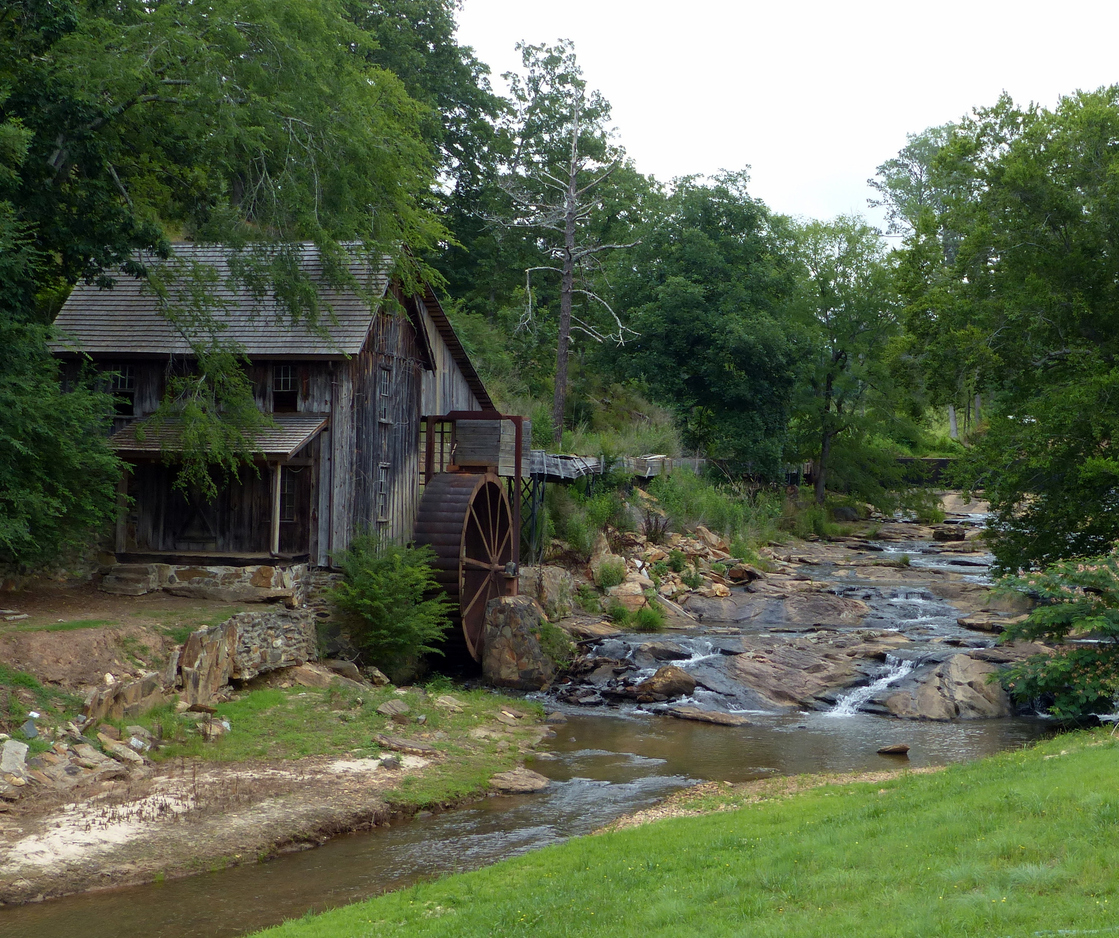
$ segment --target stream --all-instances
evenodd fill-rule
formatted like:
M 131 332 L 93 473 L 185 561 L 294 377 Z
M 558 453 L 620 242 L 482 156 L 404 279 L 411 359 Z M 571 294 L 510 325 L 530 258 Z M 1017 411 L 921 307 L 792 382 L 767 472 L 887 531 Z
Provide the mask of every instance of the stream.
M 666 717 L 636 704 L 587 707 L 546 701 L 568 717 L 544 752 L 526 764 L 554 781 L 550 788 L 537 795 L 492 797 L 466 807 L 335 839 L 319 848 L 283 856 L 271 861 L 147 886 L 123 888 L 0 910 L 0 932 L 7 938 L 77 938 L 230 938 L 310 912 L 325 910 L 446 873 L 464 871 L 598 829 L 618 817 L 653 804 L 675 790 L 706 780 L 746 781 L 779 775 L 890 769 L 966 761 L 1024 745 L 1052 731 L 1048 721 L 1033 717 L 947 722 L 897 720 L 861 710 L 893 683 L 904 680 L 925 658 L 943 648 L 980 647 L 993 641 L 957 625 L 955 609 L 916 582 L 898 586 L 865 581 L 818 563 L 810 571 L 836 595 L 857 598 L 871 608 L 862 627 L 901 630 L 911 642 L 869 666 L 864 681 L 820 702 L 819 709 L 757 708 L 750 697 L 720 683 L 719 666 L 735 630 L 714 622 L 686 634 L 664 634 L 688 654 L 671 662 L 704 680 L 687 704 L 747 715 L 750 725 L 723 726 Z M 987 557 L 975 554 L 945 560 L 930 543 L 872 545 L 883 555 L 907 553 L 914 568 L 952 566 L 954 574 L 983 580 Z M 615 658 L 633 654 L 649 636 L 616 636 L 601 644 Z M 909 757 L 878 755 L 879 747 L 904 743 L 910 747 Z M 653 670 L 634 666 L 637 677 Z

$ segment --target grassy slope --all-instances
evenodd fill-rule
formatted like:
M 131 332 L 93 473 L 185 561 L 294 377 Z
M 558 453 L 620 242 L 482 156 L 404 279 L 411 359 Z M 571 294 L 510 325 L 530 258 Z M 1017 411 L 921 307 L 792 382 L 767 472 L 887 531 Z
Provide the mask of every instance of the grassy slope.
M 579 839 L 465 875 L 455 876 L 269 930 L 269 938 L 340 938 L 344 936 L 641 936 L 822 936 L 1020 936 L 1117 929 L 1111 899 L 1119 905 L 1119 743 L 1103 732 L 1084 732 L 932 775 L 912 775 L 889 782 L 822 788 L 728 812 L 671 820 L 600 836 Z

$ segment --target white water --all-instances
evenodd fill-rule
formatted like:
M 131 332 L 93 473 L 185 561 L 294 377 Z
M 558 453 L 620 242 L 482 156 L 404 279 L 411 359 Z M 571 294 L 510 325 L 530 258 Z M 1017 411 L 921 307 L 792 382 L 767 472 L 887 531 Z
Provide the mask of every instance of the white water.
M 913 670 L 915 662 L 911 660 L 903 660 L 887 654 L 884 672 L 870 684 L 856 688 L 838 698 L 834 707 L 826 715 L 836 717 L 855 715 L 865 703 L 886 687 L 902 678 Z

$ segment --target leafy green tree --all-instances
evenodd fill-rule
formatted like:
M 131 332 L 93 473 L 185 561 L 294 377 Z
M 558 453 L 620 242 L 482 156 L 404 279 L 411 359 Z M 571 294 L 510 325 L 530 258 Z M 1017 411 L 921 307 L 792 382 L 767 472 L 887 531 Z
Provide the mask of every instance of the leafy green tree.
M 0 568 L 35 568 L 62 560 L 86 545 L 115 512 L 120 463 L 102 443 L 112 408 L 111 398 L 79 383 L 63 394 L 57 363 L 46 351 L 46 327 L 35 321 L 33 300 L 43 260 L 9 203 L 0 200 Z M 0 125 L 0 178 L 13 176 L 24 156 L 27 134 L 11 121 Z
M 1002 589 L 1023 592 L 1038 600 L 1038 604 L 1024 621 L 1010 623 L 999 641 L 1042 641 L 1058 645 L 1054 652 L 1035 655 L 1008 668 L 1002 679 L 1009 692 L 1024 703 L 1039 703 L 1060 719 L 1075 719 L 1090 714 L 1113 712 L 1119 693 L 1119 553 L 1114 551 L 1102 556 L 1058 562 L 1038 571 L 1007 577 L 1000 584 Z M 1069 643 L 1069 638 L 1091 636 L 1091 642 Z
M 907 320 L 925 345 L 971 356 L 979 384 L 990 394 L 989 429 L 970 451 L 970 483 L 984 489 L 993 509 L 994 552 L 1002 570 L 1029 568 L 1068 558 L 1101 554 L 1119 538 L 1119 461 L 1113 443 L 1119 433 L 1117 354 L 1119 295 L 1116 243 L 1119 217 L 1119 156 L 1112 142 L 1119 136 L 1119 86 L 1064 97 L 1055 109 L 1016 106 L 1008 97 L 962 121 L 934 162 L 935 171 L 952 182 L 941 219 L 918 231 L 908 246 Z M 939 227 L 960 232 L 960 248 L 952 264 L 937 264 L 927 241 Z
M 643 232 L 641 242 L 613 272 L 619 306 L 636 334 L 617 363 L 624 376 L 644 383 L 654 400 L 674 408 L 682 422 L 687 444 L 732 462 L 738 470 L 774 477 L 780 474 L 798 349 L 784 316 L 795 282 L 787 225 L 747 192 L 747 174 L 726 172 L 708 183 L 692 177 L 678 180 L 659 217 Z
M 801 295 L 797 304 L 807 347 L 797 398 L 795 419 L 802 454 L 811 456 L 815 465 L 815 502 L 823 504 L 839 442 L 854 438 L 864 442 L 888 412 L 890 374 L 888 345 L 898 333 L 897 301 L 882 239 L 860 218 L 840 217 L 831 222 L 811 222 L 803 227 L 798 238 L 798 252 L 802 269 Z

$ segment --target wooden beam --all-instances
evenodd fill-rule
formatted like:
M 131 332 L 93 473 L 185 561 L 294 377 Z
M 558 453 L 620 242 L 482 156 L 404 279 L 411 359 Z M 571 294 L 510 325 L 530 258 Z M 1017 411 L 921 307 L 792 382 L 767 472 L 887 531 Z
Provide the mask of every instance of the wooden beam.
M 270 534 L 270 551 L 273 556 L 279 556 L 280 540 L 281 491 L 282 466 L 280 462 L 275 462 L 273 472 L 271 525 Z

